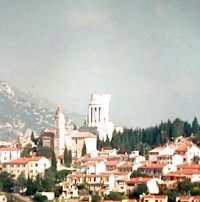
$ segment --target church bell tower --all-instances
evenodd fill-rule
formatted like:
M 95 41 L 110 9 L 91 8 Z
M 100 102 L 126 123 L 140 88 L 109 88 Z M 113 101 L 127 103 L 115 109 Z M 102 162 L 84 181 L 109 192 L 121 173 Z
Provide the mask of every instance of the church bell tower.
M 64 112 L 61 106 L 58 106 L 58 107 L 55 114 L 55 130 L 54 145 L 54 149 L 56 157 L 57 158 L 62 155 L 63 155 L 65 144 L 65 119 Z

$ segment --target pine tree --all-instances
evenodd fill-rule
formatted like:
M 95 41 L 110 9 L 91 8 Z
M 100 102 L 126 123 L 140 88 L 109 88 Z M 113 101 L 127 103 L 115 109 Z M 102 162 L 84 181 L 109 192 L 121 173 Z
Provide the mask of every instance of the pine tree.
M 192 123 L 192 132 L 196 135 L 198 135 L 200 132 L 200 127 L 198 123 L 198 121 L 196 117 L 194 117 L 194 119 Z
M 85 156 L 87 152 L 86 151 L 86 147 L 85 140 L 83 145 L 82 152 L 82 156 Z
M 52 151 L 51 164 L 52 169 L 55 171 L 57 170 L 57 162 L 56 158 L 55 153 L 56 152 Z
M 65 147 L 64 154 L 64 163 L 66 167 L 70 167 L 72 162 L 72 155 L 71 150 L 69 150 L 66 148 Z

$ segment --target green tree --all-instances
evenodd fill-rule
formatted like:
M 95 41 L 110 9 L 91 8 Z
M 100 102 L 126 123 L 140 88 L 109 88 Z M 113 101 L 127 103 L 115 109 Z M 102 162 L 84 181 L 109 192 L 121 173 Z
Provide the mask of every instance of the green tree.
M 142 185 L 138 185 L 128 196 L 130 199 L 135 198 L 139 199 L 139 196 L 144 193 L 147 193 L 147 189 L 148 191 L 147 186 L 146 184 L 140 184 Z
M 173 123 L 172 126 L 172 137 L 176 138 L 177 137 L 181 135 L 184 135 L 184 125 L 182 121 L 178 118 L 176 118 Z
M 30 152 L 32 151 L 32 147 L 31 144 L 27 144 L 22 151 L 21 155 L 22 157 L 29 156 L 30 156 Z
M 53 152 L 52 148 L 48 147 L 44 146 L 46 147 L 41 146 L 39 147 L 38 148 L 37 152 L 39 156 L 43 156 L 47 158 L 51 158 L 52 156 L 52 150 Z
M 57 183 L 62 182 L 63 182 L 64 178 L 73 171 L 69 170 L 59 170 L 61 171 L 57 171 L 56 176 L 56 182 L 59 182 Z
M 194 119 L 192 123 L 192 132 L 196 135 L 200 133 L 200 129 L 197 118 L 195 116 Z
M 82 156 L 85 156 L 86 154 L 86 147 L 85 140 L 83 145 L 82 152 Z
M 110 194 L 109 195 L 105 195 L 104 198 L 106 200 L 112 200 L 116 201 L 124 199 L 124 195 L 120 192 L 110 192 Z
M 72 162 L 72 157 L 71 150 L 69 150 L 66 148 L 65 147 L 64 154 L 64 163 L 66 167 L 70 167 Z
M 56 179 L 56 174 L 54 169 L 50 168 L 46 170 L 44 177 L 42 181 L 42 185 L 46 192 L 47 191 L 54 191 L 55 187 Z
M 0 183 L 0 191 L 1 193 L 3 189 L 3 185 L 1 181 Z
M 31 141 L 36 145 L 37 145 L 38 139 L 36 138 L 35 137 L 33 130 L 31 133 Z
M 14 175 L 11 174 L 7 172 L 2 172 L 4 173 L 0 173 L 0 181 L 3 185 L 2 191 L 9 192 L 11 192 L 13 187 L 14 187 Z
M 47 197 L 40 194 L 41 193 L 36 193 L 33 198 L 34 201 L 37 202 L 43 202 L 47 201 Z
M 101 200 L 101 196 L 97 194 L 93 195 L 92 196 L 92 202 L 99 202 Z
M 178 193 L 185 194 L 190 194 L 190 192 L 191 192 L 193 188 L 193 184 L 190 179 L 188 179 L 188 178 L 178 183 L 178 189 L 176 189 L 180 192 Z
M 15 186 L 19 188 L 20 192 L 23 193 L 25 188 L 27 187 L 27 180 L 25 176 L 25 173 L 23 172 L 21 172 L 19 176 L 17 178 L 15 182 Z
M 37 186 L 36 181 L 32 181 L 34 180 L 29 178 L 27 180 L 27 187 L 26 194 L 29 195 L 34 195 L 37 191 Z
M 52 150 L 51 163 L 52 170 L 53 168 L 55 172 L 57 169 L 57 162 L 55 154 L 56 153 Z

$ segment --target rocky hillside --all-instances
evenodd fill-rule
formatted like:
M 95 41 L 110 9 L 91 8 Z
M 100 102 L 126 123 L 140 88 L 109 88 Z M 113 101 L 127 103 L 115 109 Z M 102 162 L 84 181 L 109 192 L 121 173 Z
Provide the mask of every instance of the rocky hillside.
M 53 104 L 47 100 L 38 97 L 29 93 L 20 91 L 20 90 L 10 86 L 6 82 L 0 81 L 0 140 L 11 140 L 15 139 L 19 136 L 23 136 L 33 130 L 39 135 L 43 130 L 47 128 L 51 129 L 54 128 L 54 117 L 55 111 L 57 107 L 56 104 Z M 65 115 L 69 124 L 74 124 L 79 125 L 83 123 L 83 116 L 79 115 L 75 113 L 71 113 Z

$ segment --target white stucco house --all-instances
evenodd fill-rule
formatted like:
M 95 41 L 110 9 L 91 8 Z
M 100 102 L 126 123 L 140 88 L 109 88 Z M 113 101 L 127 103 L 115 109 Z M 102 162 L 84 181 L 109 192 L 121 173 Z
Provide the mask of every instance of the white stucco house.
M 192 163 L 194 159 L 194 157 L 200 157 L 200 151 L 199 147 L 195 146 L 197 145 L 193 145 L 190 147 L 188 147 L 186 154 L 186 162 L 188 163 Z

